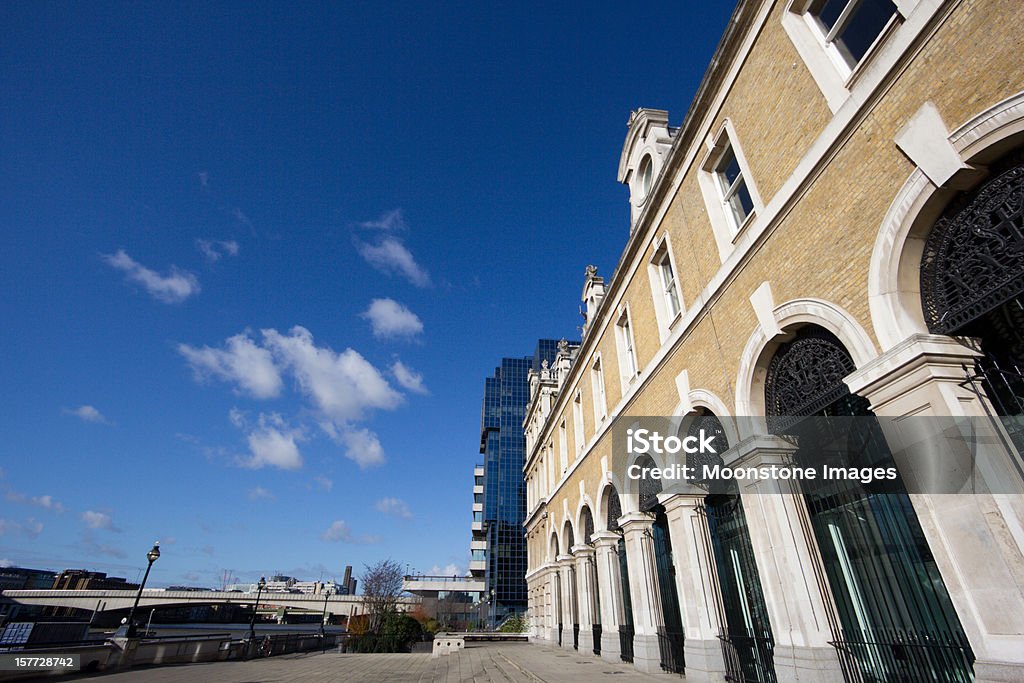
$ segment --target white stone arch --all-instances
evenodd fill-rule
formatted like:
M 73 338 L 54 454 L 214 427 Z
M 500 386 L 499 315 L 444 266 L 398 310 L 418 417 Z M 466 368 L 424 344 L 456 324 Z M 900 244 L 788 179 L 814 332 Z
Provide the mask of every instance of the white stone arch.
M 573 520 L 569 518 L 565 518 L 561 527 L 562 531 L 560 551 L 566 555 L 571 555 L 571 547 L 577 543 L 577 534 L 573 524 Z M 572 540 L 570 541 L 570 536 Z
M 777 324 L 782 333 L 769 337 L 761 326 L 757 327 L 749 338 L 741 359 L 736 382 L 736 414 L 740 416 L 761 416 L 765 415 L 764 394 L 764 385 L 768 364 L 778 345 L 792 338 L 794 329 L 807 324 L 813 324 L 828 330 L 838 338 L 850 354 L 858 369 L 879 355 L 868 333 L 853 316 L 837 305 L 821 299 L 805 298 L 789 301 L 776 307 L 772 313 Z
M 620 497 L 621 504 L 621 494 L 622 488 L 620 479 L 613 473 L 608 472 L 598 489 L 597 504 L 594 511 L 595 531 L 607 531 L 607 514 L 606 499 L 610 488 L 613 488 Z
M 576 544 L 583 544 L 583 535 L 582 537 L 584 526 L 582 514 L 585 507 L 589 510 L 594 522 L 594 528 L 595 532 L 598 530 L 596 512 L 596 507 L 590 497 L 584 492 L 580 498 L 575 511 L 575 529 L 580 531 L 581 537 L 576 539 Z
M 689 409 L 683 417 L 693 414 L 697 408 L 704 408 L 714 414 L 719 420 L 726 434 L 730 447 L 735 445 L 740 439 L 739 432 L 731 412 L 722 399 L 713 392 L 705 389 L 695 389 L 688 392 L 686 405 Z
M 553 530 L 550 535 L 547 549 L 548 555 L 548 562 L 554 562 L 559 554 L 559 543 L 557 531 Z
M 940 213 L 958 190 L 948 187 L 936 187 L 919 167 L 914 169 L 893 200 L 881 224 L 874 246 L 868 272 L 869 307 L 873 329 L 883 351 L 888 351 L 914 333 L 928 333 L 922 310 L 920 291 L 920 263 L 925 241 Z M 1024 91 L 991 107 L 961 126 L 948 137 L 964 164 L 982 168 L 1024 141 Z

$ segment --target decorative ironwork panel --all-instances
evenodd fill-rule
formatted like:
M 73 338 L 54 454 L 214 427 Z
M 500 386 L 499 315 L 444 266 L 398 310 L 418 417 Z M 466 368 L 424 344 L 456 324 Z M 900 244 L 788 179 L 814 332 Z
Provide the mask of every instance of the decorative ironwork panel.
M 639 499 L 639 508 L 643 511 L 649 511 L 659 504 L 657 497 L 663 489 L 660 479 L 656 479 L 650 476 L 645 476 L 638 479 Z M 646 468 L 655 468 L 656 464 L 650 457 L 646 456 L 635 462 L 641 469 Z
M 728 439 L 721 421 L 712 413 L 707 411 L 696 416 L 691 420 L 686 436 L 698 437 L 703 430 L 705 435 L 711 435 L 715 453 L 706 453 L 702 451 L 695 453 L 688 453 L 686 457 L 687 465 L 696 473 L 702 473 L 704 465 L 712 466 L 724 464 L 721 454 L 729 449 Z M 698 477 L 692 480 L 693 484 L 706 490 L 710 488 L 710 483 Z
M 814 415 L 850 392 L 843 379 L 855 370 L 855 365 L 851 357 L 840 341 L 828 331 L 816 326 L 808 326 L 799 331 L 795 339 L 780 346 L 769 364 L 765 389 L 766 413 L 769 417 Z
M 589 545 L 592 543 L 592 536 L 594 532 L 594 520 L 589 508 L 585 506 L 583 509 L 582 518 L 582 522 L 584 534 L 583 543 Z
M 618 519 L 622 516 L 621 505 L 619 495 L 614 487 L 610 487 L 608 495 L 608 504 L 606 524 L 608 530 L 615 531 L 619 529 Z
M 1018 157 L 1015 165 L 1001 172 L 972 193 L 966 194 L 948 208 L 935 224 L 925 244 L 920 273 L 921 294 L 925 320 L 930 331 L 937 334 L 951 334 L 985 314 L 1024 292 L 1024 166 Z

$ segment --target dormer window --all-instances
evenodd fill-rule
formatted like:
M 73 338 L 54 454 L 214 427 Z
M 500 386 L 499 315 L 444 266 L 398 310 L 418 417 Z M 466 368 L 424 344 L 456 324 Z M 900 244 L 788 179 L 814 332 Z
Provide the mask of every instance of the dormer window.
M 640 189 L 641 198 L 646 199 L 650 192 L 653 181 L 653 164 L 650 155 L 646 155 L 640 163 L 638 174 Z

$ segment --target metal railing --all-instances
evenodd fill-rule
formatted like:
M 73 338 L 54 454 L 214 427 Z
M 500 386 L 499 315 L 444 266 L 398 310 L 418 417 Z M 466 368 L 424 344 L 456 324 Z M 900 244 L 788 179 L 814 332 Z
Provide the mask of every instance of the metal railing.
M 634 662 L 634 640 L 635 630 L 632 625 L 619 625 L 620 654 L 620 659 L 625 662 L 630 663 Z
M 973 664 L 974 656 L 968 644 L 960 637 L 944 632 L 916 632 L 891 629 L 872 629 L 857 633 L 841 633 L 840 638 L 831 643 L 836 649 L 846 681 L 853 683 L 873 683 L 877 681 L 898 681 L 902 683 L 969 683 L 974 680 Z
M 661 669 L 670 673 L 683 674 L 685 669 L 684 646 L 685 637 L 683 631 L 672 630 L 662 627 L 657 629 Z
M 601 624 L 596 624 L 592 626 L 593 638 L 593 654 L 597 655 L 601 655 L 601 641 L 603 630 Z
M 726 680 L 738 683 L 773 683 L 777 681 L 773 659 L 774 641 L 770 632 L 757 633 L 730 631 L 723 628 L 719 633 L 726 670 Z

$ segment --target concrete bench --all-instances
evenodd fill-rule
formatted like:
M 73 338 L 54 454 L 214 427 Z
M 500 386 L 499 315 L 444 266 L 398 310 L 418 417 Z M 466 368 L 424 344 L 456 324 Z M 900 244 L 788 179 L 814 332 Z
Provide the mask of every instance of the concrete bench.
M 434 635 L 432 657 L 447 656 L 452 653 L 456 653 L 465 648 L 465 638 L 460 634 L 439 633 Z

